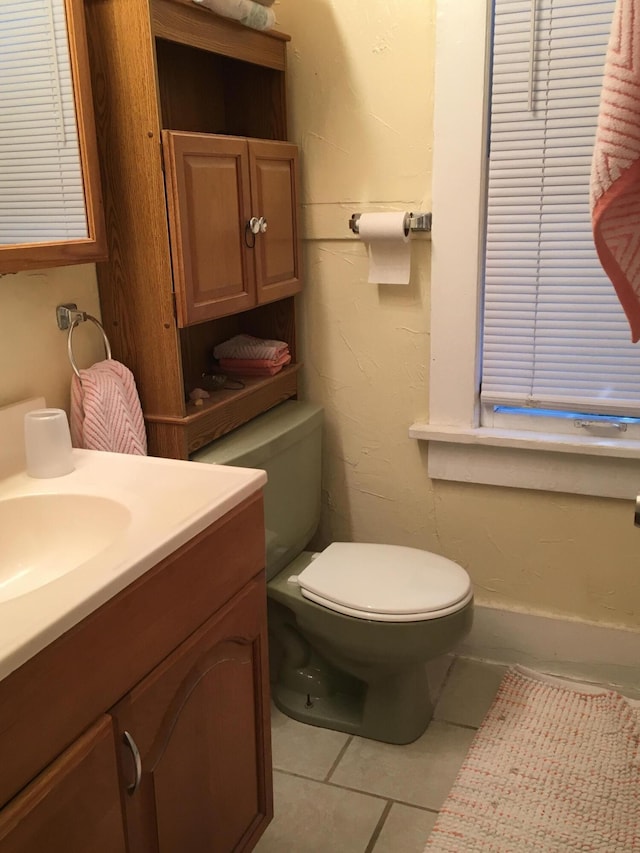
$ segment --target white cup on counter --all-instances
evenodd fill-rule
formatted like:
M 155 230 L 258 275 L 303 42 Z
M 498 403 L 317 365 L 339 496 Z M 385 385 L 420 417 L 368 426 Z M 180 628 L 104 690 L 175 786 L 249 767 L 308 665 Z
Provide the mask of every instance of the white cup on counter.
M 71 473 L 74 469 L 70 431 L 66 413 L 63 409 L 47 408 L 30 411 L 25 415 L 24 426 L 26 469 L 29 476 L 36 478 L 53 478 Z

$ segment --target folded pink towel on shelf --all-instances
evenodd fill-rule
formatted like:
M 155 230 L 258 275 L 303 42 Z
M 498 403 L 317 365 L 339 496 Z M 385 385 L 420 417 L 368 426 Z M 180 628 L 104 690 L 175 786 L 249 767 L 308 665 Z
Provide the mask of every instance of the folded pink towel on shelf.
M 80 378 L 74 374 L 72 378 L 70 423 L 73 446 L 80 448 L 140 455 L 147 455 L 147 440 L 142 411 L 133 375 L 126 366 L 111 358 L 80 370 Z
M 271 376 L 277 374 L 283 367 L 291 362 L 291 356 L 288 352 L 276 360 L 246 359 L 220 359 L 220 367 L 223 372 L 231 374 L 249 376 Z
M 287 353 L 289 348 L 287 342 L 263 339 L 249 335 L 241 334 L 219 344 L 214 349 L 213 354 L 216 359 L 265 359 L 274 360 Z
M 242 359 L 220 358 L 219 363 L 221 370 L 235 370 L 239 371 L 245 368 L 252 369 L 269 369 L 275 367 L 281 367 L 291 362 L 291 355 L 287 352 L 275 359 Z
M 596 139 L 592 163 L 591 186 L 591 207 L 594 241 L 602 266 L 612 283 L 629 322 L 633 342 L 640 340 L 640 37 L 640 0 L 617 0 L 605 66 Z

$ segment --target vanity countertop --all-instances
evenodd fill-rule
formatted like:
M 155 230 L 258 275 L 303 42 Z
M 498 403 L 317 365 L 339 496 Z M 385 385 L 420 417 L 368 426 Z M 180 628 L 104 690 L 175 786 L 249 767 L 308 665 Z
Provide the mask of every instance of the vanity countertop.
M 24 553 L 44 552 L 50 564 L 53 551 L 64 553 L 64 541 L 48 544 L 37 514 L 43 505 L 47 510 L 62 498 L 55 510 L 62 521 L 71 554 L 74 531 L 90 540 L 80 517 L 76 528 L 74 506 L 85 520 L 95 506 L 97 515 L 91 518 L 91 528 L 104 535 L 98 550 L 85 558 L 75 557 L 78 565 L 20 595 L 0 594 L 0 679 L 5 677 L 166 557 L 260 489 L 266 482 L 265 471 L 166 459 L 81 450 L 73 450 L 75 470 L 66 476 L 49 479 L 33 479 L 22 471 L 0 480 L 0 584 L 10 587 L 14 570 L 25 576 L 33 569 L 26 557 L 23 565 L 15 556 L 17 537 L 33 538 Z M 3 554 L 13 550 L 12 567 L 3 571 Z M 114 509 L 113 517 L 107 512 L 100 522 L 101 507 Z M 111 523 L 116 519 L 114 531 L 101 531 Z M 216 570 L 216 554 L 211 555 L 212 572 Z M 37 507 L 33 519 L 30 515 L 31 507 Z

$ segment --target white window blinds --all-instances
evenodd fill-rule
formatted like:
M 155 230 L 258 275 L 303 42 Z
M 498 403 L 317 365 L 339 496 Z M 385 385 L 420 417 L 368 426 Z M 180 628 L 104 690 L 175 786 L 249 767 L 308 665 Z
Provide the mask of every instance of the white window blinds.
M 484 303 L 483 367 L 481 393 L 482 403 L 570 410 L 591 413 L 639 414 L 640 410 L 640 348 L 631 344 L 628 325 L 613 288 L 600 266 L 593 243 L 589 206 L 589 180 L 603 69 L 615 0 L 538 0 L 532 41 L 532 0 L 495 0 L 495 14 Z
M 87 237 L 88 233 L 69 56 L 64 0 L 3 0 L 0 4 L 0 244 L 43 242 Z

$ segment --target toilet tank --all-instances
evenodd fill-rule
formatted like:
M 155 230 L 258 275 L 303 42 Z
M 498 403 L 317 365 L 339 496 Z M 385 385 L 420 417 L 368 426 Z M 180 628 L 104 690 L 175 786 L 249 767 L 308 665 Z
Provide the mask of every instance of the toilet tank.
M 193 461 L 264 469 L 267 473 L 268 480 L 264 489 L 265 509 L 267 579 L 271 578 L 296 557 L 307 545 L 316 531 L 320 516 L 322 408 L 310 403 L 298 401 L 286 401 L 191 455 Z

